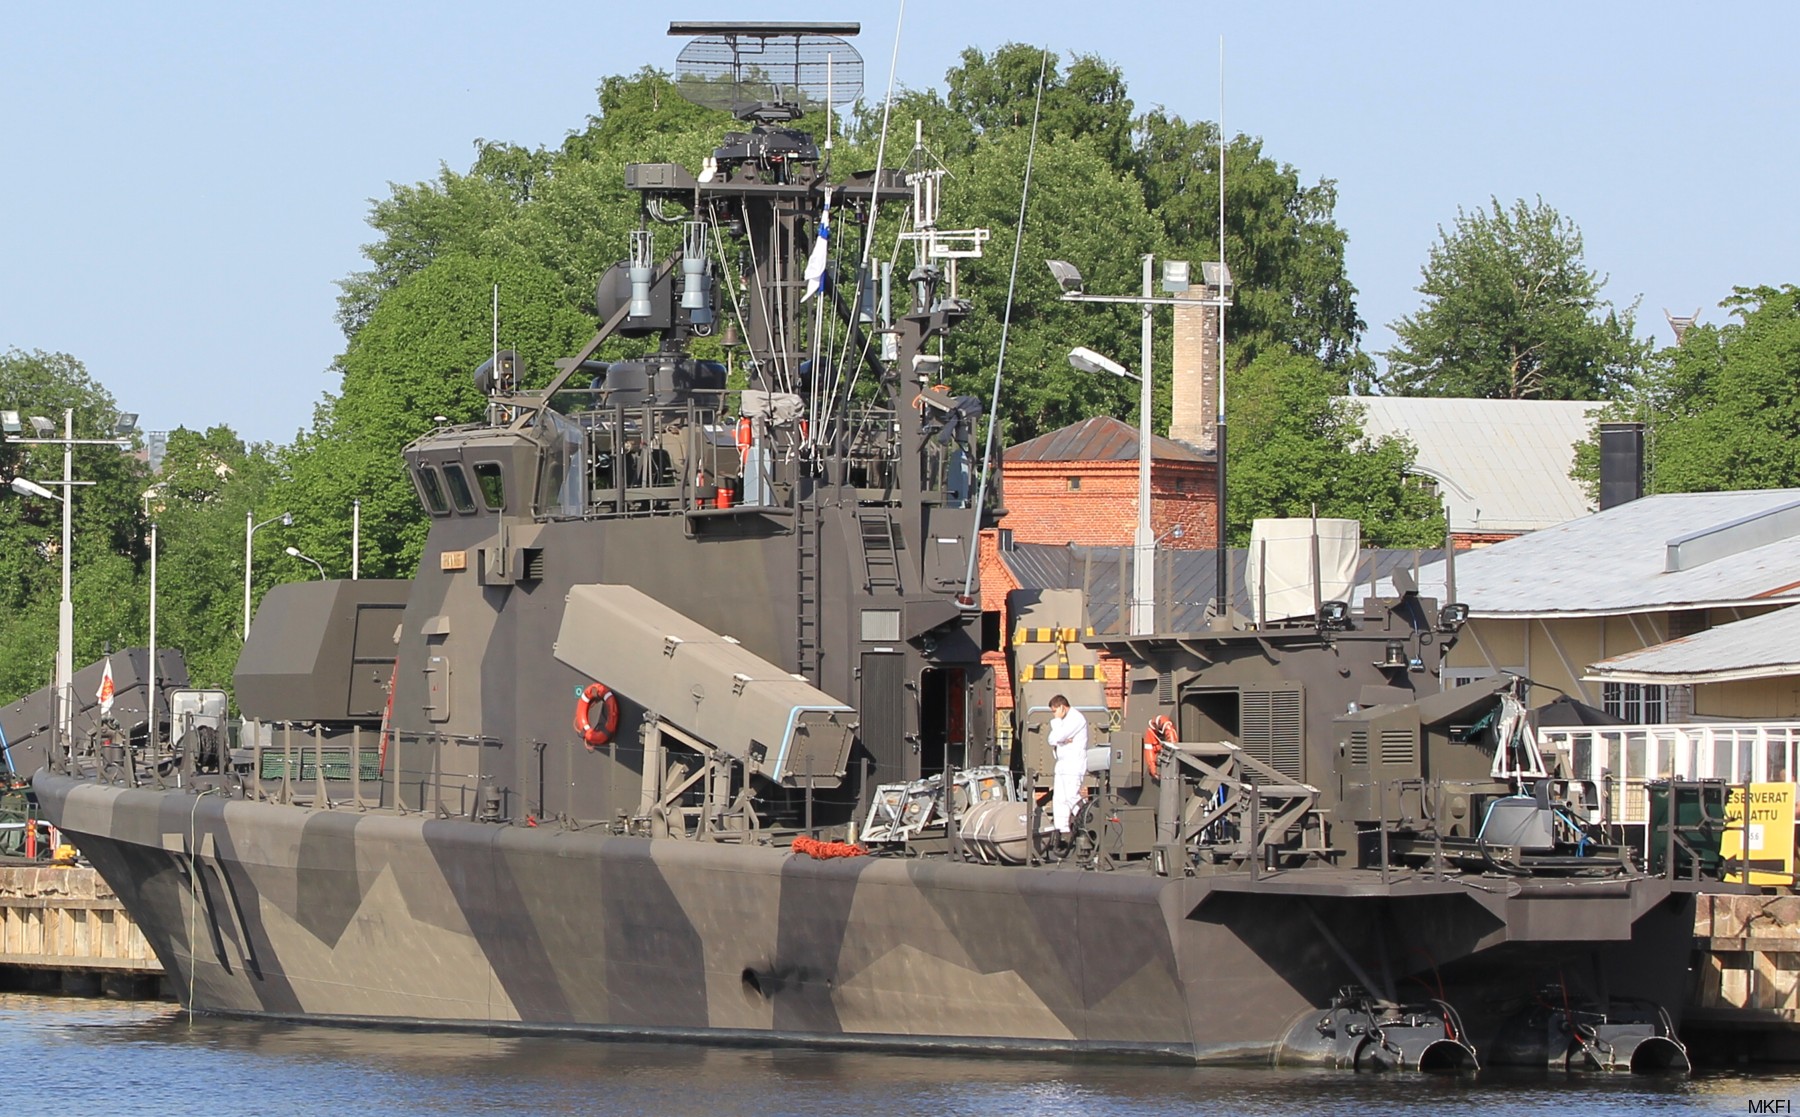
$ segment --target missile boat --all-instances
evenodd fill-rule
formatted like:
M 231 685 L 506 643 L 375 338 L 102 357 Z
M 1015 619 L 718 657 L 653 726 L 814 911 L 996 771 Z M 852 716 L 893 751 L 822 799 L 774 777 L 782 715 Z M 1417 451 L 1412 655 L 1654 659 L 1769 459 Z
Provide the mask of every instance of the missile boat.
M 683 55 L 683 90 L 740 121 L 700 168 L 654 162 L 625 169 L 645 218 L 596 287 L 597 332 L 539 388 L 505 351 L 474 373 L 488 403 L 481 422 L 436 427 L 403 452 L 430 533 L 415 577 L 394 581 L 319 581 L 275 587 L 262 602 L 234 676 L 244 726 L 229 746 L 91 734 L 54 751 L 33 782 L 43 809 L 115 888 L 190 1010 L 261 1018 L 678 1039 L 1440 1070 L 1518 1063 L 1608 1070 L 1685 1068 L 1679 1032 L 1695 887 L 1674 861 L 1653 874 L 1602 823 L 1595 794 L 1534 752 L 1509 676 L 1440 692 L 1436 668 L 1468 612 L 1403 586 L 1353 600 L 1315 586 L 1300 614 L 1248 621 L 1223 602 L 1200 631 L 1095 635 L 1080 591 L 1015 591 L 1000 624 L 983 614 L 976 548 L 995 513 L 978 436 L 984 401 L 950 392 L 938 342 L 969 314 L 954 269 L 985 233 L 939 228 L 936 170 L 835 173 L 797 117 L 860 75 L 849 25 L 705 25 Z M 1066 844 L 1049 825 L 1048 704 L 1061 693 L 1092 723 L 1086 795 Z M 855 267 L 866 242 L 897 233 L 908 267 Z M 597 359 L 612 337 L 642 339 L 643 356 Z M 732 367 L 693 355 L 706 338 L 722 341 Z M 997 662 L 1009 671 L 1013 706 L 996 709 Z

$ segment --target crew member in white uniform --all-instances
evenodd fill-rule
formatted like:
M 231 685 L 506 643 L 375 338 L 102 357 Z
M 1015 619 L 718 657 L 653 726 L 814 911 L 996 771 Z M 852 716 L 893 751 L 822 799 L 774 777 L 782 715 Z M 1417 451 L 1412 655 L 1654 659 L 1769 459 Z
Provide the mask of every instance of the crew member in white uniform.
M 1049 705 L 1052 715 L 1048 740 L 1055 760 L 1052 805 L 1052 812 L 1056 831 L 1066 837 L 1072 830 L 1072 815 L 1077 806 L 1086 768 L 1086 756 L 1089 745 L 1089 727 L 1085 715 L 1073 710 L 1065 696 L 1058 694 L 1051 698 Z

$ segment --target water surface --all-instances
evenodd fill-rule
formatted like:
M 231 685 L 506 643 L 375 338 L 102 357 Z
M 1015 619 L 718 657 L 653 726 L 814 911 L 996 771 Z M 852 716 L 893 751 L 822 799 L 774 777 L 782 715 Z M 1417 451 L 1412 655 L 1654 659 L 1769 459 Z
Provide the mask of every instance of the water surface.
M 813 1117 L 923 1117 L 940 1115 L 1114 1117 L 1172 1114 L 1271 1115 L 1320 1114 L 1402 1117 L 1468 1113 L 1491 1117 L 1532 1114 L 1748 1113 L 1759 1098 L 1800 1103 L 1800 1074 L 1778 1073 L 1655 1079 L 1508 1073 L 1454 1079 L 1247 1068 L 1194 1068 L 1087 1062 L 821 1052 L 792 1048 L 715 1048 L 682 1044 L 624 1043 L 560 1037 L 503 1037 L 277 1024 L 188 1016 L 172 1005 L 0 994 L 0 1059 L 11 1069 L 16 1109 L 40 1115 L 225 1114 L 352 1117 L 401 1114 L 618 1115 Z

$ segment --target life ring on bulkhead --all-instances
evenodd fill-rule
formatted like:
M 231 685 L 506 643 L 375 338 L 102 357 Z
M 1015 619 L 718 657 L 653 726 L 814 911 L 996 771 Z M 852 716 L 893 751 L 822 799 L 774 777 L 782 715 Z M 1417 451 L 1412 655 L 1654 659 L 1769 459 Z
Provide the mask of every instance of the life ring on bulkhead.
M 620 715 L 617 695 L 602 683 L 592 682 L 582 691 L 575 710 L 574 719 L 575 731 L 580 734 L 589 749 L 596 749 L 608 743 L 617 729 Z M 593 711 L 597 703 L 601 717 L 598 723 L 594 722 Z
M 1163 746 L 1178 744 L 1178 731 L 1173 721 L 1167 715 L 1156 715 L 1150 722 L 1143 735 L 1144 768 L 1152 778 L 1159 778 L 1158 763 L 1157 758 Z

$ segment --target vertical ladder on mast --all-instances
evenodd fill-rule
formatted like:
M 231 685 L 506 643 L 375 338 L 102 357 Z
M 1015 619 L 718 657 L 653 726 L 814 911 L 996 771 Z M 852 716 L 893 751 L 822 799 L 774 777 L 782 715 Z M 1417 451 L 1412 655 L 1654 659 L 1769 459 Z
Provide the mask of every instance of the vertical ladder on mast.
M 820 683 L 819 659 L 820 651 L 820 581 L 819 576 L 820 560 L 818 508 L 814 500 L 796 500 L 795 526 L 797 553 L 797 606 L 796 627 L 797 671 L 816 686 Z

